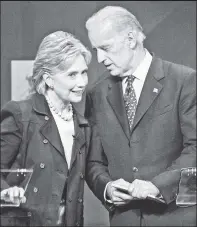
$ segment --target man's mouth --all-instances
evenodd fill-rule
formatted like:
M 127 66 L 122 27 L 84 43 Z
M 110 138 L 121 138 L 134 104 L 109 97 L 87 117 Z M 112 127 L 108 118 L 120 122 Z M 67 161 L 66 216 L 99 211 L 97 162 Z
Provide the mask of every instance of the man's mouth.
M 111 66 L 114 64 L 108 64 L 110 65 L 105 65 L 107 69 L 111 69 Z

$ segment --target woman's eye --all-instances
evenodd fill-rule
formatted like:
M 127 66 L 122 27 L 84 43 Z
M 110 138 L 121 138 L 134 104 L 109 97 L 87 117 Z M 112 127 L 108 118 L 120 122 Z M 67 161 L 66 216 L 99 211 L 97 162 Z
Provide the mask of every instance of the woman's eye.
M 73 73 L 69 74 L 69 77 L 74 78 L 76 77 L 76 73 Z

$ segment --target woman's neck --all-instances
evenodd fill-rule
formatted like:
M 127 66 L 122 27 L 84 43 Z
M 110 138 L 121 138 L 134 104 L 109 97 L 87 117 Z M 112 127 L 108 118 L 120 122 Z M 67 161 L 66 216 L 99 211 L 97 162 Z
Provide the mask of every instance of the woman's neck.
M 47 90 L 45 94 L 45 96 L 47 96 L 55 108 L 60 112 L 61 112 L 66 109 L 69 105 L 70 103 L 68 101 L 64 101 L 60 99 L 58 95 L 53 91 L 51 90 Z

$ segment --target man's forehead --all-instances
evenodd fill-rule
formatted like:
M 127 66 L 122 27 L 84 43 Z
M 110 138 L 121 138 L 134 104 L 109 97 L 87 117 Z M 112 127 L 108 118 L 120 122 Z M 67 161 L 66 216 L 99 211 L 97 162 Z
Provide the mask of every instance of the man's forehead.
M 92 36 L 89 32 L 89 37 L 92 47 L 93 48 L 106 47 L 118 45 L 124 40 L 124 36 L 117 33 L 111 34 L 111 33 L 106 36 L 100 34 L 96 35 L 96 33 L 92 34 Z
M 93 46 L 104 45 L 109 43 L 113 40 L 115 39 L 113 38 L 117 36 L 117 32 L 111 29 L 110 30 L 104 29 L 99 29 L 99 28 L 97 29 L 96 28 L 92 29 L 92 30 L 88 32 L 88 35 Z

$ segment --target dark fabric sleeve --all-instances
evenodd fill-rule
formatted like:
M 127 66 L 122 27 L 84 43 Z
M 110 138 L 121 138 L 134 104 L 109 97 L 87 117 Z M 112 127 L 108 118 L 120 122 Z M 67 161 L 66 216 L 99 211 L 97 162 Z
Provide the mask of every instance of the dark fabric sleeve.
M 105 203 L 104 198 L 104 190 L 106 185 L 111 179 L 108 170 L 108 163 L 107 158 L 103 150 L 102 144 L 98 133 L 97 126 L 95 125 L 93 126 L 92 127 L 92 133 L 88 157 L 87 160 L 86 177 L 87 183 L 90 188 L 98 199 L 103 203 Z
M 18 153 L 22 138 L 22 129 L 21 125 L 18 120 L 19 119 L 21 114 L 20 109 L 16 103 L 17 102 L 10 101 L 5 105 L 1 111 L 1 133 L 0 131 L 1 139 L 1 148 L 0 153 L 1 151 L 1 157 L 0 161 L 1 165 L 1 170 L 6 169 L 10 169 L 16 158 Z M 1 173 L 1 190 L 8 188 L 9 186 L 5 179 L 6 178 L 6 174 L 5 173 Z
M 86 172 L 86 180 L 89 187 L 97 198 L 98 198 L 109 212 L 112 212 L 115 208 L 113 204 L 107 202 L 104 198 L 104 191 L 107 184 L 111 180 L 108 169 L 108 161 L 103 149 L 101 140 L 98 131 L 98 127 L 96 124 L 96 115 L 94 105 L 94 103 L 92 99 L 91 92 L 87 92 L 86 96 L 86 100 L 85 117 L 88 119 L 91 126 L 91 136 L 89 149 L 88 154 Z
M 85 110 L 85 116 L 88 120 L 91 125 L 95 124 L 96 120 L 93 100 L 92 101 L 91 92 L 89 91 L 87 91 L 86 95 Z
M 160 191 L 167 204 L 176 199 L 176 195 L 177 195 L 180 178 L 181 168 L 194 167 L 196 166 L 196 72 L 186 76 L 183 84 L 180 96 L 179 105 L 179 110 L 178 108 L 179 113 L 180 125 L 182 133 L 183 139 L 183 149 L 180 153 L 180 155 L 172 164 L 166 171 L 156 176 L 152 179 L 152 183 L 156 185 Z

